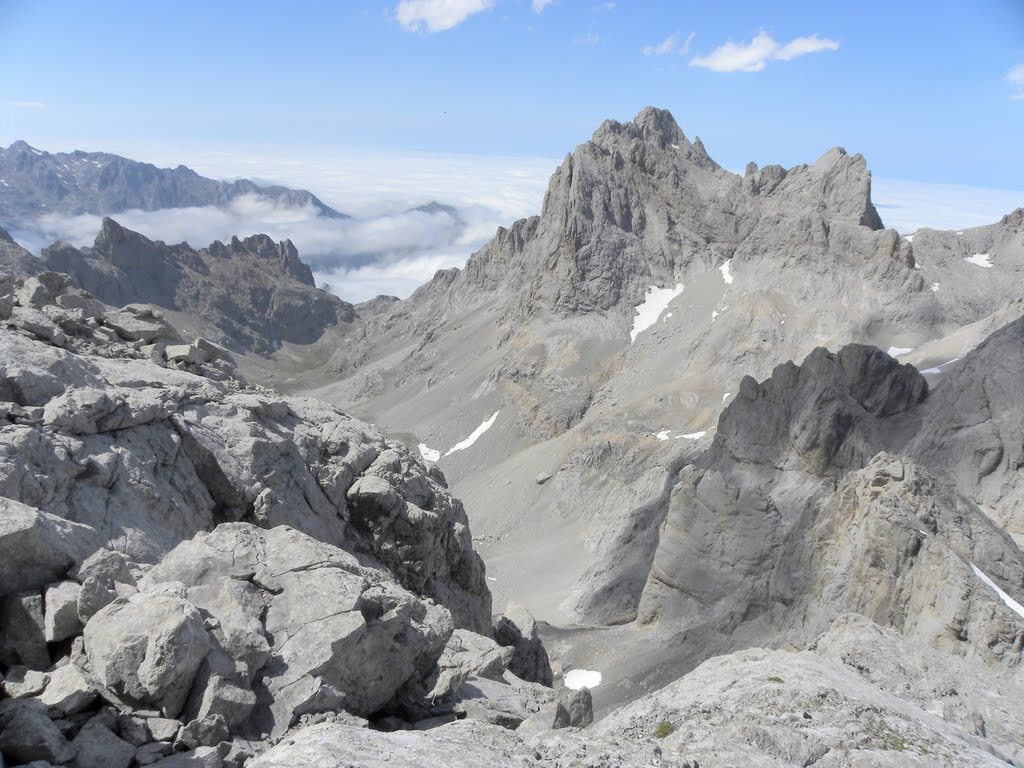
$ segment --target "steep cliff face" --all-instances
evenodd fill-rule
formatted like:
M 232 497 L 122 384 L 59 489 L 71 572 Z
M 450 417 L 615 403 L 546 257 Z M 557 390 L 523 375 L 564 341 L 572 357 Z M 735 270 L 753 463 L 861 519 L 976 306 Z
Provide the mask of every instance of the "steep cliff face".
M 932 430 L 933 404 L 922 375 L 873 348 L 850 345 L 836 355 L 817 349 L 799 366 L 790 363 L 777 367 L 771 378 L 760 384 L 747 377 L 741 384 L 738 395 L 721 416 L 714 443 L 693 465 L 685 469 L 675 487 L 639 612 L 640 622 L 707 628 L 709 646 L 729 649 L 769 638 L 804 646 L 830 626 L 838 614 L 855 611 L 906 636 L 952 653 L 1010 665 L 1017 664 L 1018 617 L 976 572 L 981 571 L 1013 595 L 1024 591 L 1024 558 L 1009 535 L 964 496 L 913 459 L 887 451 L 906 451 L 917 429 Z M 964 389 L 956 372 L 946 379 L 933 397 L 941 403 L 942 392 Z M 985 358 L 984 345 L 967 359 Z M 1013 326 L 993 336 L 1012 335 Z

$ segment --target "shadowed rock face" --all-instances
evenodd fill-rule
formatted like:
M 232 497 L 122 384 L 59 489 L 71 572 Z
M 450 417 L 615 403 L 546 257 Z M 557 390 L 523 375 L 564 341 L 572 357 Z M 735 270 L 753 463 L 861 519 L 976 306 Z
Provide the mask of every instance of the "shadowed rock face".
M 945 651 L 982 658 L 986 663 L 1017 663 L 1015 616 L 973 572 L 975 566 L 1018 595 L 1024 587 L 1024 558 L 1010 536 L 963 496 L 977 487 L 949 487 L 921 465 L 927 460 L 959 458 L 962 453 L 935 436 L 957 431 L 951 426 L 969 411 L 948 409 L 950 393 L 963 393 L 978 385 L 972 377 L 996 352 L 1012 367 L 1023 347 L 1018 321 L 993 335 L 927 399 L 927 383 L 916 370 L 871 347 L 852 345 L 835 354 L 817 349 L 799 365 L 783 364 L 762 384 L 745 377 L 735 400 L 723 411 L 713 445 L 691 466 L 684 469 L 674 490 L 638 615 L 642 622 L 708 631 L 707 654 L 773 638 L 802 645 L 827 628 L 839 612 L 854 611 Z M 1015 395 L 1001 391 L 1002 404 L 1016 403 L 1015 423 L 1024 394 L 1018 387 Z M 914 445 L 944 446 L 931 456 Z M 987 410 L 967 418 L 979 423 L 991 418 Z M 936 461 L 934 470 L 950 478 L 949 468 Z M 885 451 L 904 451 L 916 460 Z
M 0 221 L 13 222 L 47 213 L 107 215 L 133 209 L 149 211 L 172 208 L 224 205 L 242 196 L 253 195 L 290 206 L 311 206 L 321 215 L 336 218 L 344 217 L 310 193 L 277 186 L 260 186 L 248 180 L 228 182 L 204 178 L 183 165 L 169 170 L 107 153 L 89 153 L 81 151 L 54 154 L 34 149 L 23 141 L 17 141 L 7 148 L 0 148 L 0 177 L 7 181 L 0 204 Z
M 950 372 L 921 410 L 921 430 L 908 448 L 908 453 L 951 480 L 961 492 L 984 509 L 989 516 L 1013 535 L 1018 542 L 1024 540 L 1024 477 L 1020 471 L 1024 464 L 1024 383 L 1020 374 L 1024 368 L 1024 318 L 1020 318 L 995 332 L 964 359 L 952 366 Z
M 301 261 L 291 241 L 275 243 L 266 235 L 255 235 L 242 240 L 234 237 L 228 245 L 216 241 L 207 249 L 196 251 L 186 244 L 168 245 L 123 228 L 108 217 L 104 222 L 93 247 L 80 250 L 61 242 L 43 250 L 41 260 L 48 268 L 71 275 L 75 283 L 108 304 L 119 305 L 142 302 L 185 313 L 215 327 L 223 336 L 220 341 L 236 351 L 271 352 L 280 341 L 307 345 L 319 339 L 328 328 L 353 322 L 355 315 L 351 305 L 315 287 L 310 268 Z

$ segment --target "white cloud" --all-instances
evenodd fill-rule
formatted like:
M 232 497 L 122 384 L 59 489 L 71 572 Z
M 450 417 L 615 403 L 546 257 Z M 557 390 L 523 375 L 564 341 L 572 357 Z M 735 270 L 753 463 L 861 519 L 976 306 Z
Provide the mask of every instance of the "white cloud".
M 534 13 L 540 14 L 548 6 L 552 4 L 555 0 L 532 0 L 531 6 Z
M 691 32 L 681 46 L 679 43 L 679 34 L 678 32 L 671 35 L 660 43 L 652 45 L 645 46 L 642 50 L 643 55 L 648 56 L 673 54 L 686 55 L 695 36 L 695 32 Z
M 575 37 L 572 41 L 574 45 L 595 46 L 600 42 L 600 37 L 597 33 L 589 32 L 582 35 Z
M 816 35 L 798 37 L 783 45 L 778 42 L 761 30 L 749 44 L 739 44 L 728 42 L 717 48 L 708 55 L 695 57 L 690 61 L 690 65 L 718 72 L 757 72 L 762 70 L 770 60 L 780 60 L 787 61 L 809 53 L 838 50 L 839 42 L 826 38 L 821 38 Z
M 22 100 L 7 101 L 7 106 L 16 109 L 42 110 L 45 109 L 45 103 L 38 101 Z
M 469 16 L 487 10 L 493 6 L 494 0 L 401 0 L 396 7 L 395 14 L 398 21 L 405 28 L 412 31 L 424 31 L 433 33 L 450 29 L 465 21 Z
M 1015 100 L 1024 100 L 1024 64 L 1019 64 L 1011 69 L 1006 76 L 1006 80 L 1011 84 L 1012 88 L 1011 98 Z

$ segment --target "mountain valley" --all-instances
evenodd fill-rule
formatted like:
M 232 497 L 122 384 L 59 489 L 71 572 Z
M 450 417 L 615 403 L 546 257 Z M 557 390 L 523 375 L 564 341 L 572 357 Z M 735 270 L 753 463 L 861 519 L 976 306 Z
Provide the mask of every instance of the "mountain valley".
M 664 110 L 647 107 L 628 123 L 607 120 L 554 171 L 540 214 L 505 226 L 460 269 L 441 270 L 406 300 L 385 296 L 353 305 L 319 288 L 294 244 L 251 233 L 204 247 L 156 242 L 118 224 L 113 210 L 213 203 L 254 189 L 87 155 L 47 155 L 20 142 L 0 155 L 0 176 L 33 192 L 7 199 L 0 221 L 48 208 L 107 215 L 91 248 L 57 242 L 34 257 L 0 229 L 0 765 L 306 767 L 325 765 L 778 766 L 1024 765 L 1021 659 L 1024 624 L 1024 209 L 986 226 L 954 231 L 887 229 L 872 200 L 865 158 L 836 147 L 811 164 L 726 170 Z M 69 157 L 125 184 L 102 195 L 92 180 L 62 194 L 48 180 Z M 290 196 L 340 217 L 310 193 L 261 187 L 257 194 Z

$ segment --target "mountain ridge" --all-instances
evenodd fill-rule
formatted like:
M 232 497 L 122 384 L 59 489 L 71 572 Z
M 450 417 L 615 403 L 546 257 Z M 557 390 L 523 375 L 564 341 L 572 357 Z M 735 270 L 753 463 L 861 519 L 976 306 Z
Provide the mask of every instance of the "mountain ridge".
M 320 215 L 330 218 L 348 218 L 346 214 L 334 210 L 308 191 L 290 189 L 279 185 L 262 186 L 245 179 L 230 182 L 205 178 L 183 164 L 173 168 L 164 168 L 105 152 L 86 152 L 79 150 L 52 154 L 32 147 L 21 139 L 0 150 L 0 224 L 14 225 L 46 213 L 110 215 L 133 209 L 148 211 L 213 205 L 222 206 L 249 194 L 291 207 L 310 206 Z

